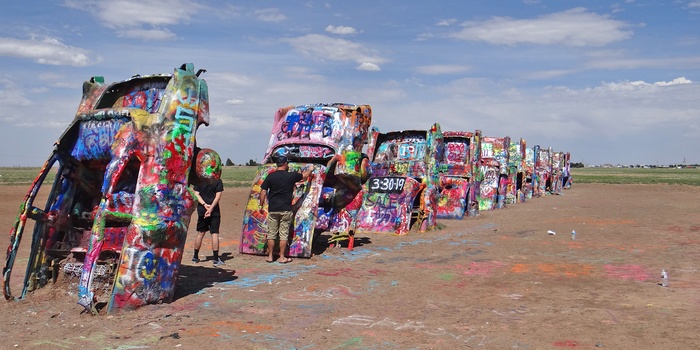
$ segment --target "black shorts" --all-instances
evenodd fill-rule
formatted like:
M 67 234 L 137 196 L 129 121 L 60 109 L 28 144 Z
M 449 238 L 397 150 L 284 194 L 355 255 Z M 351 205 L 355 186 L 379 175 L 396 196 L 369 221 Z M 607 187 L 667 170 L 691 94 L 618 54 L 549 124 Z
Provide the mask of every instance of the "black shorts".
M 204 232 L 208 231 L 212 234 L 218 234 L 220 227 L 221 219 L 220 215 L 212 215 L 206 218 L 202 215 L 199 215 L 196 227 L 197 232 Z

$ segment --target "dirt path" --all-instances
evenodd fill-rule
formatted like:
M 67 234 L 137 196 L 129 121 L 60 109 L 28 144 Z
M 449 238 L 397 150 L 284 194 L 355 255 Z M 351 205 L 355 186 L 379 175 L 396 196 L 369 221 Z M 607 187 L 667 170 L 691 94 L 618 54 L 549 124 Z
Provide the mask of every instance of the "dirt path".
M 315 246 L 316 256 L 284 265 L 264 263 L 264 257 L 237 254 L 243 208 L 249 189 L 226 188 L 222 202 L 224 218 L 222 251 L 227 259 L 225 268 L 214 268 L 210 261 L 191 264 L 194 219 L 191 228 L 175 301 L 169 304 L 147 306 L 136 311 L 94 317 L 80 312 L 74 287 L 67 283 L 35 291 L 24 300 L 0 304 L 0 348 L 134 349 L 138 348 L 229 349 L 449 349 L 461 348 L 510 349 L 606 348 L 611 349 L 694 349 L 700 344 L 697 328 L 700 305 L 700 187 L 654 185 L 576 185 L 561 196 L 548 196 L 460 221 L 441 220 L 444 230 L 406 236 L 360 235 L 353 251 Z M 4 186 L 0 200 L 0 228 L 7 236 L 27 187 Z M 670 287 L 659 286 L 661 269 L 669 271 Z M 209 241 L 205 241 L 203 252 L 210 254 Z M 571 230 L 577 230 L 576 240 L 571 241 Z

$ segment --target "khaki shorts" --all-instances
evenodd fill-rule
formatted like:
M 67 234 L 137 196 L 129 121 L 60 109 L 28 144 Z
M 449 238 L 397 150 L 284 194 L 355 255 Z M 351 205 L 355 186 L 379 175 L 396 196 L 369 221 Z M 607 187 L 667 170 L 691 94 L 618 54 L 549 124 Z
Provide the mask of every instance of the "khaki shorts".
M 282 212 L 268 212 L 268 228 L 267 239 L 278 240 L 288 240 L 293 213 L 292 211 L 286 211 Z

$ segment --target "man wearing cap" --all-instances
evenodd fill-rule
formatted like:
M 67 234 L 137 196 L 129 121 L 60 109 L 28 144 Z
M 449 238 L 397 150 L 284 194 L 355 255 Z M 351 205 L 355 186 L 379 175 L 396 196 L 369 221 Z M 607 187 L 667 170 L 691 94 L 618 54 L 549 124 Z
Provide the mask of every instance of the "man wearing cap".
M 276 241 L 279 241 L 279 248 L 280 254 L 279 263 L 287 263 L 293 260 L 285 256 L 287 245 L 288 237 L 293 216 L 292 198 L 296 183 L 307 179 L 311 173 L 313 167 L 310 166 L 301 173 L 288 171 L 289 167 L 287 156 L 277 156 L 275 161 L 277 169 L 266 177 L 261 186 L 260 201 L 260 212 L 263 213 L 265 201 L 269 197 L 268 214 L 267 218 L 268 223 L 267 246 L 268 258 L 265 260 L 269 263 L 274 262 L 273 253 Z

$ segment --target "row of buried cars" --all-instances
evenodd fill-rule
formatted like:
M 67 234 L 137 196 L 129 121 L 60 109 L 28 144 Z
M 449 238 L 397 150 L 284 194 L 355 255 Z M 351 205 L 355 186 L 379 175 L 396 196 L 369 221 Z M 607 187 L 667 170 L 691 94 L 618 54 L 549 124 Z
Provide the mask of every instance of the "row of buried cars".
M 503 208 L 508 204 L 521 203 L 534 196 L 560 193 L 572 183 L 569 174 L 570 154 L 536 146 L 528 148 L 524 139 L 513 141 L 508 137 L 483 137 L 481 131 L 443 131 L 437 123 L 424 130 L 406 130 L 383 132 L 371 126 L 372 113 L 370 105 L 338 103 L 291 106 L 277 110 L 263 164 L 257 172 L 245 211 L 239 252 L 249 254 L 265 254 L 266 217 L 259 208 L 260 186 L 267 175 L 276 169 L 273 159 L 280 154 L 289 158 L 291 172 L 313 167 L 312 175 L 306 182 L 297 184 L 294 197 L 295 219 L 291 228 L 289 257 L 310 257 L 314 238 L 322 232 L 331 232 L 331 244 L 348 241 L 347 246 L 352 250 L 355 234 L 380 232 L 404 235 L 412 230 L 422 232 L 436 228 L 438 219 L 462 219 L 466 216 L 477 216 L 479 211 Z
M 173 300 L 190 220 L 197 203 L 190 185 L 219 179 L 223 165 L 216 151 L 196 147 L 196 132 L 200 125 L 209 125 L 209 98 L 207 85 L 191 63 L 175 68 L 172 74 L 138 75 L 124 81 L 106 84 L 100 75 L 83 83 L 83 95 L 73 121 L 56 142 L 53 151 L 28 190 L 11 229 L 3 273 L 3 294 L 7 300 L 22 299 L 26 294 L 58 280 L 62 276 L 78 286 L 78 303 L 94 315 L 104 308 L 109 312 Z M 245 210 L 239 252 L 247 254 L 264 254 L 267 223 L 258 206 L 261 182 L 274 168 L 273 156 L 287 155 L 292 172 L 312 166 L 312 177 L 296 186 L 294 198 L 295 216 L 290 232 L 289 257 L 311 257 L 314 238 L 328 231 L 333 245 L 345 241 L 351 250 L 356 233 L 383 232 L 399 234 L 436 229 L 438 219 L 459 219 L 547 193 L 559 193 L 567 181 L 560 178 L 568 169 L 570 155 L 538 147 L 526 148 L 523 140 L 513 143 L 507 138 L 483 138 L 480 131 L 442 131 L 437 123 L 427 129 L 383 132 L 371 126 L 372 111 L 369 105 L 334 103 L 284 107 L 277 111 L 263 163 L 258 169 Z M 28 262 L 20 283 L 10 283 L 17 257 Z M 51 172 L 56 173 L 45 202 L 37 203 L 40 189 Z M 19 249 L 26 230 L 32 235 L 28 250 Z M 22 290 L 16 295 L 11 292 L 14 285 Z

